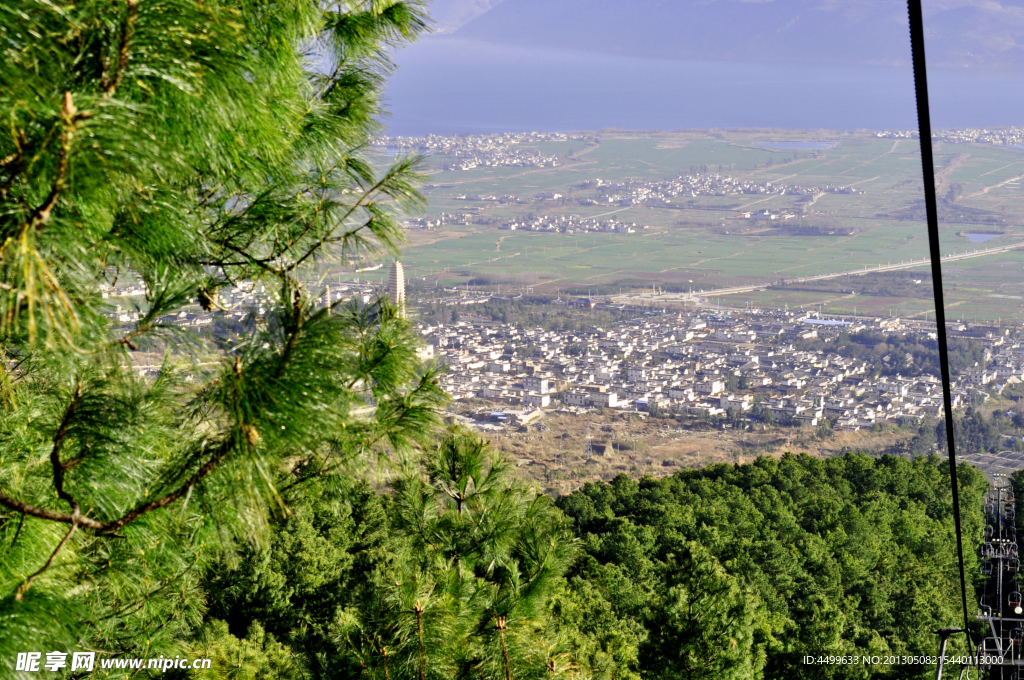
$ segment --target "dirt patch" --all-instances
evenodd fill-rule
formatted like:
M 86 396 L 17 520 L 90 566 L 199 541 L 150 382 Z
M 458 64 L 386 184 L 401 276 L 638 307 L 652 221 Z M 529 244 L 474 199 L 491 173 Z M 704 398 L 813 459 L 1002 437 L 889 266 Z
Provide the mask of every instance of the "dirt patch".
M 760 455 L 780 456 L 788 450 L 826 458 L 852 450 L 879 453 L 909 440 L 913 433 L 898 431 L 836 432 L 826 439 L 819 439 L 814 428 L 776 428 L 735 431 L 681 425 L 674 420 L 608 412 L 588 416 L 550 415 L 524 432 L 507 431 L 488 435 L 493 445 L 518 465 L 521 473 L 553 496 L 569 493 L 587 482 L 607 481 L 622 473 L 635 478 L 644 476 L 663 477 L 685 468 L 697 468 L 718 463 L 737 464 L 747 462 Z

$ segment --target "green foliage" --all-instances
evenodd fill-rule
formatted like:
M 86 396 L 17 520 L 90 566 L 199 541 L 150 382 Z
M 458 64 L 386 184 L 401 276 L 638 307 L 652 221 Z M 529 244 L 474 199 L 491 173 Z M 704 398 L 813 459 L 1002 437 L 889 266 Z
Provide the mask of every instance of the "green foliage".
M 367 667 L 382 670 L 383 659 L 377 648 L 386 646 L 412 678 L 422 669 L 428 677 L 449 677 L 524 678 L 557 676 L 575 665 L 570 647 L 552 615 L 552 599 L 561 589 L 564 574 L 575 557 L 577 546 L 570 530 L 551 500 L 516 479 L 507 462 L 496 456 L 478 436 L 454 430 L 394 485 L 394 526 L 406 545 L 403 562 L 382 573 L 372 602 L 345 639 L 351 654 L 359 656 Z
M 690 677 L 749 678 L 758 675 L 764 666 L 764 651 L 755 646 L 759 636 L 763 607 L 758 597 L 738 583 L 705 548 L 694 542 L 684 545 L 680 555 L 668 554 L 659 579 L 668 588 L 657 602 L 664 615 L 651 621 L 647 648 L 651 651 L 644 665 L 658 670 L 663 677 Z
M 240 639 L 230 633 L 228 625 L 222 621 L 212 620 L 200 632 L 198 642 L 193 648 L 192 658 L 210 659 L 210 669 L 200 671 L 205 677 L 213 678 L 217 677 L 234 680 L 257 680 L 263 678 L 273 678 L 277 680 L 302 680 L 305 676 L 289 648 L 264 631 L 259 622 L 254 622 L 249 628 L 245 637 Z M 168 677 L 184 679 L 194 675 L 190 671 L 172 670 L 167 673 Z
M 802 664 L 801 655 L 934 654 L 936 629 L 961 618 L 947 462 L 934 457 L 911 460 L 887 456 L 876 459 L 854 453 L 826 460 L 788 454 L 780 460 L 761 458 L 751 464 L 680 472 L 669 478 L 636 482 L 621 476 L 609 484 L 590 484 L 557 503 L 575 521 L 588 555 L 574 568 L 570 582 L 580 597 L 603 600 L 619 620 L 639 626 L 638 670 L 648 678 L 864 677 L 885 672 L 887 677 L 924 678 L 935 671 L 924 666 L 862 667 L 809 667 Z M 979 542 L 983 525 L 981 506 L 986 484 L 981 474 L 964 465 L 959 472 L 966 546 Z M 968 574 L 976 573 L 976 559 L 970 550 L 966 556 Z
M 248 548 L 235 568 L 212 569 L 208 589 L 212 599 L 207 628 L 227 625 L 236 638 L 257 625 L 285 643 L 308 677 L 453 678 L 554 678 L 599 664 L 611 673 L 631 659 L 590 653 L 596 646 L 582 620 L 581 602 L 566 591 L 564 575 L 579 551 L 576 539 L 552 501 L 516 479 L 508 465 L 475 436 L 455 429 L 395 480 L 393 493 L 380 495 L 364 484 L 329 484 L 320 479 L 308 484 L 308 494 L 292 503 L 293 515 L 277 524 L 268 548 Z M 197 644 L 195 654 L 206 643 L 204 636 Z
M 1018 430 L 1024 425 L 1024 419 L 1015 414 L 1011 416 L 997 408 L 987 419 L 983 412 L 969 406 L 961 416 L 954 416 L 954 437 L 957 453 L 998 452 L 1007 445 L 1002 436 L 1004 432 Z M 944 418 L 935 426 L 932 440 L 938 443 L 940 450 L 945 450 L 947 441 L 946 424 Z
M 302 493 L 289 502 L 290 515 L 275 523 L 267 547 L 246 547 L 233 566 L 225 561 L 208 571 L 205 586 L 210 598 L 207 628 L 225 623 L 232 635 L 243 638 L 252 626 L 258 625 L 286 645 L 309 677 L 342 677 L 358 675 L 358 664 L 337 656 L 333 639 L 351 611 L 359 609 L 370 598 L 369 583 L 376 570 L 396 559 L 387 513 L 387 500 L 365 484 L 318 478 L 304 485 Z M 193 644 L 197 655 L 205 648 L 205 636 Z
M 425 30 L 425 17 L 417 1 L 321 2 L 302 0 L 150 0 L 86 1 L 0 0 L 0 108 L 5 122 L 0 144 L 0 394 L 0 652 L 4 669 L 20 650 L 93 649 L 112 655 L 150 656 L 180 653 L 204 616 L 205 596 L 200 587 L 206 569 L 268 542 L 267 524 L 289 514 L 289 502 L 311 481 L 377 458 L 400 457 L 429 442 L 444 395 L 436 385 L 437 368 L 416 360 L 417 336 L 387 303 L 316 310 L 317 291 L 304 290 L 300 277 L 323 258 L 396 251 L 403 237 L 395 216 L 419 205 L 417 158 L 405 156 L 378 174 L 361 154 L 377 124 L 383 80 L 392 68 L 387 52 Z M 251 332 L 222 347 L 201 367 L 184 368 L 184 356 L 168 356 L 156 380 L 134 375 L 132 350 L 157 338 L 203 349 L 190 334 L 165 326 L 167 315 L 217 309 L 220 288 L 261 285 L 277 295 Z M 293 674 L 275 642 L 255 628 L 234 629 L 230 638 L 211 621 L 202 634 L 222 658 L 240 654 L 281 677 Z M 127 280 L 145 285 L 139 321 L 126 328 L 112 321 L 100 286 Z
M 794 345 L 805 350 L 835 352 L 844 357 L 863 360 L 875 366 L 879 374 L 913 376 L 921 375 L 932 376 L 939 375 L 941 370 L 937 342 L 929 339 L 923 343 L 899 334 L 887 334 L 871 329 L 851 334 L 843 332 L 833 341 L 826 342 L 820 339 L 799 340 Z M 985 363 L 985 345 L 967 338 L 949 338 L 949 358 L 951 368 L 955 374 Z M 891 362 L 887 365 L 880 360 L 887 355 Z

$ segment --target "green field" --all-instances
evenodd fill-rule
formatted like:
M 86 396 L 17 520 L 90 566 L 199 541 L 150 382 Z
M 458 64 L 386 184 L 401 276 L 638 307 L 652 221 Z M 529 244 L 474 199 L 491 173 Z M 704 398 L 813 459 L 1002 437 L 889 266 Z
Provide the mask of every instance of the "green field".
M 402 257 L 409 277 L 427 284 L 462 285 L 472 282 L 477 287 L 604 294 L 662 286 L 665 290 L 703 290 L 855 269 L 927 256 L 918 141 L 881 139 L 871 134 L 775 133 L 660 134 L 602 134 L 596 144 L 550 142 L 534 145 L 545 154 L 558 153 L 565 163 L 557 168 L 488 168 L 433 173 L 426 193 L 430 203 L 427 215 L 464 212 L 471 207 L 490 224 L 446 225 L 433 231 L 410 231 L 411 243 Z M 959 252 L 1012 243 L 1024 236 L 1024 193 L 1015 179 L 1024 174 L 1024 151 L 981 144 L 936 144 L 943 253 Z M 700 196 L 665 207 L 578 204 L 593 193 L 579 184 L 599 178 L 606 182 L 668 180 L 702 166 L 739 179 L 809 187 L 830 184 L 858 187 L 862 194 L 824 193 L 805 209 L 808 197 L 791 194 Z M 973 318 L 1024 316 L 1024 251 L 1014 251 L 950 263 L 946 283 L 950 309 L 967 306 Z M 922 285 L 919 296 L 847 300 L 828 292 L 769 290 L 741 297 L 761 305 L 824 303 L 838 311 L 899 309 L 910 314 L 930 310 L 930 288 Z M 632 234 L 588 233 L 565 234 L 500 230 L 500 223 L 530 214 L 613 218 L 645 227 Z M 781 233 L 769 223 L 735 218 L 739 211 L 764 208 L 798 214 L 791 224 L 836 227 L 838 235 L 797 235 Z M 836 146 L 819 150 L 765 149 L 757 144 L 779 140 L 830 140 Z M 514 195 L 520 202 L 506 205 L 456 199 L 461 195 Z M 1001 235 L 981 246 L 958 234 L 973 231 L 999 231 Z M 560 200 L 534 201 L 538 192 L 562 193 Z M 444 158 L 431 160 L 438 169 Z

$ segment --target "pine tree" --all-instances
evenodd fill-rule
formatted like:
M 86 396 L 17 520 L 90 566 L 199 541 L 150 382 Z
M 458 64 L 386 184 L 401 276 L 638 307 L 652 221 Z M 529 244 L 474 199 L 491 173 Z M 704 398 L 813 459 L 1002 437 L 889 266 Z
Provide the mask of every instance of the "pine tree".
M 426 455 L 421 465 L 414 465 L 395 483 L 393 531 L 406 542 L 401 559 L 379 570 L 371 600 L 337 632 L 340 651 L 358 657 L 374 678 L 480 678 L 499 680 L 561 677 L 581 671 L 570 638 L 572 631 L 565 628 L 554 612 L 555 596 L 564 589 L 564 575 L 580 548 L 569 526 L 551 500 L 517 480 L 507 461 L 496 455 L 479 436 L 454 428 Z
M 709 677 L 742 679 L 760 677 L 765 661 L 765 653 L 757 648 L 759 634 L 765 626 L 758 619 L 764 617 L 763 607 L 757 595 L 743 588 L 739 579 L 731 577 L 708 550 L 695 541 L 683 545 L 682 555 L 670 554 L 662 568 L 665 591 L 659 594 L 656 607 L 662 611 L 649 623 L 648 656 L 644 663 L 655 677 L 684 679 Z
M 199 623 L 204 605 L 198 579 L 211 558 L 232 560 L 235 544 L 263 542 L 268 517 L 287 514 L 287 502 L 310 481 L 366 457 L 400 454 L 427 442 L 442 398 L 432 368 L 416 360 L 416 334 L 386 303 L 317 308 L 318 290 L 306 282 L 317 265 L 333 257 L 345 261 L 398 248 L 403 238 L 395 214 L 419 207 L 417 157 L 402 157 L 382 172 L 375 171 L 364 152 L 377 127 L 382 85 L 392 66 L 387 52 L 425 30 L 425 17 L 416 0 L 79 0 L 0 0 L 0 331 L 0 659 L 10 665 L 19 651 L 62 649 L 142 656 L 174 653 L 178 641 Z M 213 340 L 173 324 L 176 314 L 204 309 L 224 319 L 230 289 L 265 290 L 273 297 L 251 312 L 236 335 Z M 135 311 L 115 318 L 111 285 L 137 281 L 146 290 Z M 133 368 L 143 350 L 165 354 L 157 378 L 138 376 Z M 188 366 L 184 347 L 204 361 Z

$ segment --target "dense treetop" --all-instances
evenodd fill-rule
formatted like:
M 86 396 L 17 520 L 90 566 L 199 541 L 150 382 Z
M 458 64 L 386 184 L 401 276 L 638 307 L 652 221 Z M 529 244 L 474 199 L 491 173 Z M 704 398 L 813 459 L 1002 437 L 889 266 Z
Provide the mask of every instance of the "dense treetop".
M 939 458 L 870 457 L 856 454 L 825 460 L 787 454 L 780 460 L 764 457 L 749 465 L 716 467 L 680 472 L 666 479 L 633 481 L 622 475 L 609 484 L 590 484 L 557 503 L 575 522 L 588 554 L 569 575 L 571 584 L 608 603 L 618 620 L 638 623 L 647 634 L 640 639 L 639 667 L 646 677 L 869 677 L 924 677 L 929 671 L 922 667 L 861 668 L 805 668 L 801 655 L 934 654 L 936 629 L 961 617 L 948 464 Z M 966 546 L 978 544 L 983 526 L 982 501 L 987 484 L 980 473 L 964 465 L 959 472 Z M 977 557 L 966 554 L 968 574 L 976 574 Z

